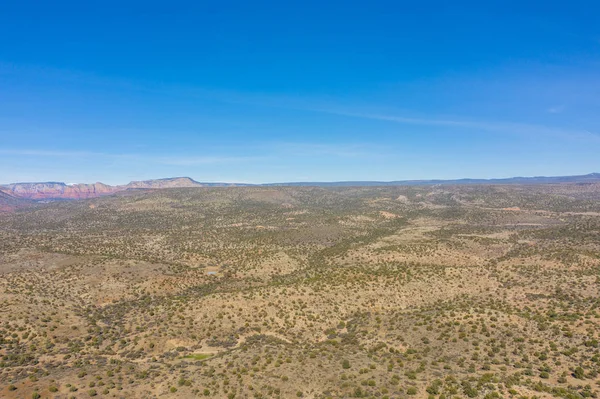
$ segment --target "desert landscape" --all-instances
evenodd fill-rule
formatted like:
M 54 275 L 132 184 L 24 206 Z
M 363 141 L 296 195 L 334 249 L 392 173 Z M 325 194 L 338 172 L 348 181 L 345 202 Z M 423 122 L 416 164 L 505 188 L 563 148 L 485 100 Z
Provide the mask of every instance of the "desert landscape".
M 0 398 L 190 398 L 195 397 L 234 398 L 596 398 L 600 387 L 600 183 L 588 183 L 327 187 L 196 187 L 123 190 L 94 198 L 56 201 L 37 201 L 4 192 L 0 200 Z
M 378 1 L 7 1 L 0 1 L 0 215 L 0 399 L 191 399 L 501 399 L 600 398 L 600 2 Z

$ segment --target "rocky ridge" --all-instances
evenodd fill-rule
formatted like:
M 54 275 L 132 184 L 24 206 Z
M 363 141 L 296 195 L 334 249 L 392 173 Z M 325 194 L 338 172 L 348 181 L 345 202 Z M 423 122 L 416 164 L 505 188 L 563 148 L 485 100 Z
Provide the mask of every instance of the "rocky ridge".
M 134 181 L 126 185 L 111 186 L 99 182 L 92 184 L 67 184 L 60 182 L 22 183 L 16 183 L 5 185 L 0 185 L 0 192 L 16 199 L 46 200 L 65 199 L 86 199 L 109 195 L 122 191 L 132 189 L 155 189 L 172 188 L 201 187 L 205 185 L 190 178 L 184 177 L 175 178 L 160 179 L 141 181 Z

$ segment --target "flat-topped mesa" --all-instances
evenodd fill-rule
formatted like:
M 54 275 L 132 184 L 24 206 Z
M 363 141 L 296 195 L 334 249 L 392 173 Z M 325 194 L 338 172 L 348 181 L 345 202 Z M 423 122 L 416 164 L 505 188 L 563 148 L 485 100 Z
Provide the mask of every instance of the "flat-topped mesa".
M 129 188 L 136 189 L 149 189 L 172 188 L 202 187 L 202 184 L 188 177 L 177 177 L 173 178 L 155 179 L 150 180 L 140 181 L 133 181 L 123 187 Z

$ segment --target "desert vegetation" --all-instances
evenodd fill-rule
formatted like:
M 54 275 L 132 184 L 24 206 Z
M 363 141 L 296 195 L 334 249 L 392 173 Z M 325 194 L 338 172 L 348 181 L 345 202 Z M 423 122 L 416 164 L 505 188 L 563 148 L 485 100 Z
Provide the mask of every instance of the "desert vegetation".
M 596 398 L 600 389 L 600 184 L 542 184 L 538 185 L 505 185 L 315 188 L 311 187 L 232 187 L 186 188 L 128 192 L 88 200 L 30 203 L 0 215 L 0 397 L 13 398 L 193 398 L 519 398 Z

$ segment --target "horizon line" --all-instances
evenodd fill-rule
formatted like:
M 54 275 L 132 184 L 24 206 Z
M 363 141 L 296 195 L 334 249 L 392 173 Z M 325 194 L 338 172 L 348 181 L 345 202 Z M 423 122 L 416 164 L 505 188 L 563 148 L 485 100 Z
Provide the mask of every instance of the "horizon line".
M 438 183 L 464 181 L 474 181 L 487 182 L 526 179 L 554 179 L 567 178 L 590 177 L 598 177 L 600 180 L 600 172 L 591 172 L 586 174 L 568 175 L 547 175 L 525 176 L 491 177 L 482 178 L 474 177 L 466 177 L 442 179 L 440 178 L 431 178 L 391 180 L 349 180 L 313 181 L 309 180 L 295 181 L 271 182 L 255 183 L 236 181 L 200 181 L 188 176 L 179 176 L 149 179 L 130 180 L 130 182 L 121 184 L 107 184 L 100 181 L 85 183 L 66 183 L 63 181 L 26 181 L 6 183 L 0 183 L 0 187 L 23 184 L 58 184 L 68 186 L 86 185 L 101 184 L 112 187 L 126 186 L 133 183 L 140 182 L 149 182 L 165 180 L 182 179 L 188 179 L 195 183 L 202 184 L 217 184 L 238 185 L 255 186 L 313 184 L 350 184 L 354 183 L 371 184 L 416 183 L 423 182 Z

